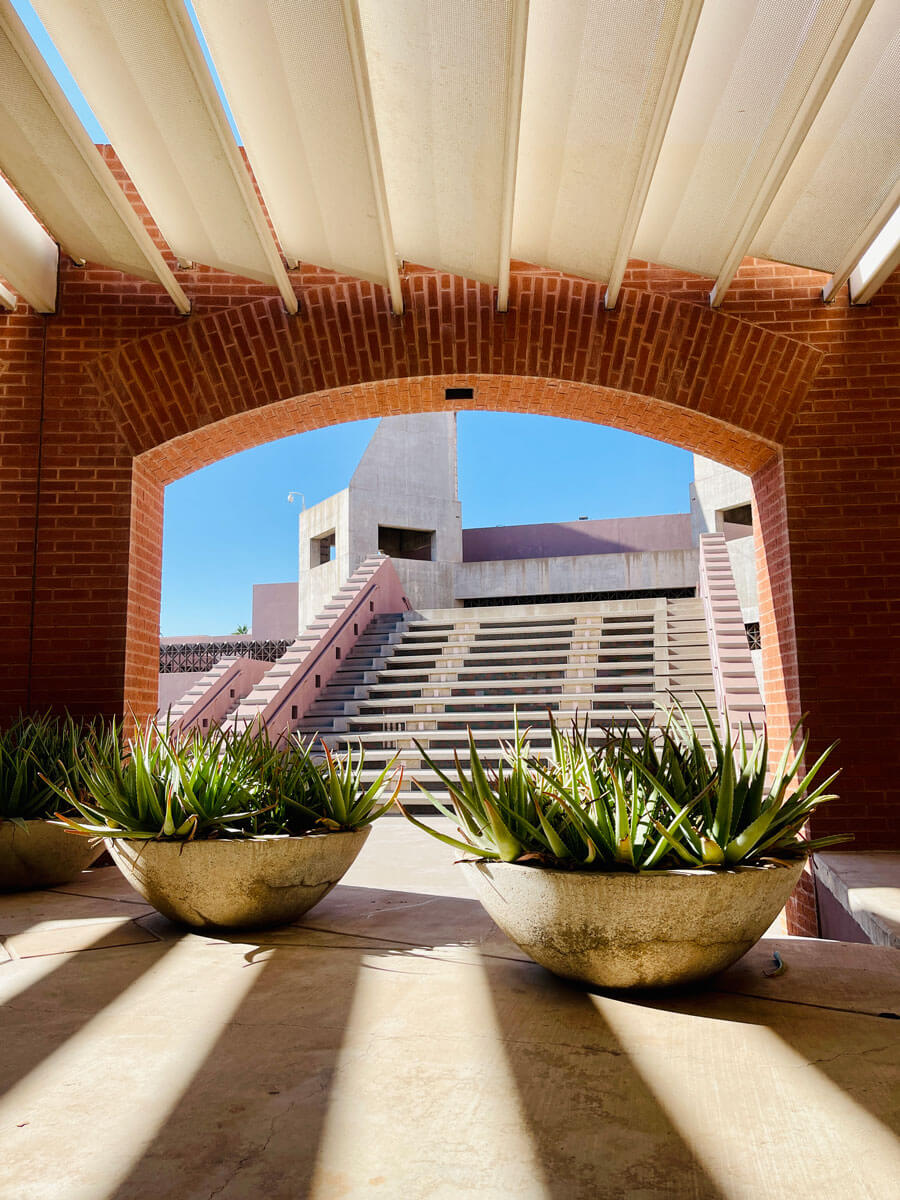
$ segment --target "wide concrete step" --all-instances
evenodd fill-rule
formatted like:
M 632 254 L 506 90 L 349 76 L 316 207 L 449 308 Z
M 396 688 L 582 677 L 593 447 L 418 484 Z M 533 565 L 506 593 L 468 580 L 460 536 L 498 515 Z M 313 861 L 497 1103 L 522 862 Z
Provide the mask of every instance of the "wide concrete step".
M 589 679 L 583 682 L 582 686 L 561 687 L 555 690 L 547 690 L 540 688 L 480 693 L 449 691 L 440 694 L 397 697 L 361 697 L 353 702 L 360 713 L 369 711 L 420 712 L 429 707 L 437 711 L 469 708 L 475 711 L 487 711 L 501 707 L 510 710 L 517 706 L 539 707 L 543 704 L 576 703 L 589 700 L 595 702 L 602 700 L 612 705 L 628 704 L 653 697 L 653 685 L 629 692 L 611 691 L 605 687 L 602 680 Z
M 404 698 L 425 700 L 456 696 L 483 697 L 490 699 L 505 695 L 516 696 L 533 696 L 537 694 L 558 694 L 567 690 L 580 691 L 600 688 L 605 682 L 603 677 L 593 673 L 576 675 L 564 674 L 555 679 L 524 676 L 515 680 L 503 679 L 473 680 L 469 676 L 459 680 L 439 680 L 431 678 L 419 683 L 387 684 L 380 683 L 357 689 L 356 699 L 367 697 L 380 702 L 390 700 L 403 704 Z M 611 695 L 636 694 L 653 689 L 654 675 L 645 675 L 618 685 L 609 685 L 604 688 Z

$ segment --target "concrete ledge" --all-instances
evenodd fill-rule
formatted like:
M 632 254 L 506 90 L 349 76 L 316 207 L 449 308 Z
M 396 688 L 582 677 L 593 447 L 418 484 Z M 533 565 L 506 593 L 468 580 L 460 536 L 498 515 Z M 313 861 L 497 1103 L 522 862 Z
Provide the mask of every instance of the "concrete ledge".
M 825 851 L 814 856 L 814 867 L 822 937 L 858 941 L 900 949 L 900 853 L 881 852 Z

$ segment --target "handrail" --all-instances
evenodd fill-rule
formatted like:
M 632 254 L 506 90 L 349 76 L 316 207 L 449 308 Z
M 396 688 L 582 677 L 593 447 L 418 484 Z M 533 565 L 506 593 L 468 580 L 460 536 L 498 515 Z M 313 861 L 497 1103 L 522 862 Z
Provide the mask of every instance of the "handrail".
M 353 609 L 348 613 L 345 609 L 345 614 L 339 626 L 330 630 L 324 643 L 320 642 L 317 649 L 311 652 L 312 657 L 305 658 L 301 675 L 290 677 L 294 682 L 294 686 L 298 686 L 305 681 L 319 663 L 324 654 L 333 647 L 335 642 L 365 601 L 378 590 L 378 585 L 369 580 L 364 591 L 358 594 L 357 601 Z M 267 722 L 277 716 L 281 709 L 287 704 L 289 698 L 285 698 L 266 718 Z
M 269 664 L 261 660 L 229 656 L 221 659 L 212 670 L 220 672 L 201 695 L 195 698 L 185 711 L 173 721 L 169 730 L 173 733 L 183 733 L 201 723 L 205 714 L 209 714 L 210 723 L 220 721 L 227 711 L 242 700 L 260 680 Z M 227 697 L 228 703 L 223 706 L 218 704 L 226 688 L 230 689 L 237 682 L 235 698 Z
M 378 560 L 367 559 L 358 570 L 374 562 L 379 563 L 372 575 L 360 581 L 358 590 L 348 598 L 345 606 L 277 692 L 259 714 L 257 719 L 269 730 L 270 737 L 277 740 L 284 736 L 293 722 L 299 721 L 331 679 L 341 659 L 332 654 L 336 646 L 344 658 L 364 633 L 373 618 L 380 613 L 410 610 L 411 606 L 389 557 L 381 556 Z M 367 602 L 370 606 L 364 622 L 359 622 L 357 632 L 351 633 L 348 628 Z M 284 720 L 284 713 L 289 705 L 297 708 L 297 713 Z M 312 681 L 318 675 L 318 687 Z

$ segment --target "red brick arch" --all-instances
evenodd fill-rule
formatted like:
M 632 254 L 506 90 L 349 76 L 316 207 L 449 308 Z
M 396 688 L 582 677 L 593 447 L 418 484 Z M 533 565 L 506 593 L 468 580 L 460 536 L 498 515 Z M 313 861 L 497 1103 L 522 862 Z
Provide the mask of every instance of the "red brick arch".
M 58 314 L 44 319 L 23 307 L 0 315 L 0 615 L 5 635 L 0 715 L 51 705 L 84 712 L 121 712 L 126 696 L 143 712 L 153 706 L 164 484 L 210 461 L 281 435 L 353 417 L 443 405 L 445 383 L 473 385 L 473 406 L 542 412 L 607 423 L 674 442 L 752 473 L 757 512 L 759 578 L 770 712 L 782 735 L 790 712 L 809 711 L 814 753 L 840 738 L 841 796 L 817 823 L 817 832 L 854 831 L 857 847 L 900 846 L 896 799 L 897 664 L 900 645 L 897 602 L 900 586 L 900 270 L 867 308 L 821 303 L 821 274 L 747 259 L 725 299 L 725 313 L 710 313 L 706 299 L 711 283 L 638 261 L 629 265 L 624 296 L 613 314 L 602 308 L 602 287 L 518 263 L 513 270 L 510 314 L 495 314 L 492 289 L 418 268 L 403 272 L 407 315 L 397 321 L 380 289 L 306 267 L 292 275 L 301 298 L 301 316 L 287 319 L 268 288 L 199 267 L 179 273 L 194 302 L 194 316 L 180 319 L 156 285 L 63 263 Z
M 364 284 L 335 283 L 306 290 L 301 316 L 288 318 L 277 301 L 266 300 L 227 309 L 121 346 L 92 365 L 94 377 L 135 457 L 156 450 L 162 476 L 172 480 L 220 456 L 294 430 L 401 409 L 411 403 L 442 407 L 441 385 L 426 386 L 427 379 L 478 377 L 523 379 L 530 390 L 513 407 L 617 424 L 690 447 L 749 472 L 781 447 L 820 363 L 821 353 L 806 343 L 720 313 L 659 294 L 625 290 L 615 312 L 604 310 L 602 286 L 556 277 L 517 279 L 510 313 L 493 313 L 491 287 L 430 273 L 412 278 L 412 301 L 401 319 L 388 313 L 381 290 Z M 481 378 L 473 407 L 498 408 L 498 391 Z M 403 380 L 409 391 L 368 386 Z M 265 434 L 268 419 L 282 422 L 282 433 Z M 290 401 L 280 412 L 270 406 Z M 249 418 L 263 408 L 267 417 Z
M 164 485 L 229 454 L 294 433 L 359 418 L 460 407 L 444 395 L 448 386 L 471 386 L 474 395 L 465 408 L 541 413 L 610 425 L 688 448 L 757 478 L 763 594 L 768 576 L 789 579 L 779 452 L 821 361 L 820 351 L 780 333 L 660 294 L 626 290 L 615 312 L 604 310 L 601 286 L 555 277 L 519 278 L 509 314 L 494 314 L 491 288 L 429 273 L 411 279 L 412 298 L 402 319 L 392 317 L 378 288 L 333 282 L 308 291 L 300 318 L 288 318 L 277 301 L 263 300 L 227 309 L 119 346 L 90 365 L 91 373 L 134 458 L 125 687 L 126 701 L 141 713 L 155 708 L 163 493 Z M 782 726 L 797 708 L 789 595 L 786 606 L 767 601 L 769 687 L 775 723 Z

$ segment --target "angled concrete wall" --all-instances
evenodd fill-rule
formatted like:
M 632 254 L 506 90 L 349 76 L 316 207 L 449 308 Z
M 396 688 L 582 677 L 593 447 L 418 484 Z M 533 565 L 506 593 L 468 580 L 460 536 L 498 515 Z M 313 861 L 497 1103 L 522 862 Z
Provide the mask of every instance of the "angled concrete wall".
M 339 588 L 350 576 L 365 554 L 353 561 L 350 554 L 349 511 L 349 490 L 345 489 L 301 513 L 299 520 L 298 630 L 302 632 Z M 323 564 L 318 563 L 313 543 L 334 532 L 336 553 L 334 559 Z
M 385 418 L 379 424 L 350 482 L 350 554 L 361 558 L 378 548 L 378 527 L 434 531 L 432 559 L 433 563 L 454 563 L 462 560 L 461 508 L 458 497 L 457 466 L 457 434 L 455 413 L 426 413 Z
M 456 418 L 454 412 L 391 416 L 381 420 L 345 490 L 302 512 L 299 524 L 299 627 L 302 631 L 361 562 L 379 550 L 379 526 L 408 530 L 433 531 L 432 561 L 392 558 L 404 590 L 416 608 L 431 608 L 453 603 L 454 565 L 462 559 L 461 509 L 458 498 Z M 333 531 L 335 538 L 334 560 L 318 565 L 314 542 Z

